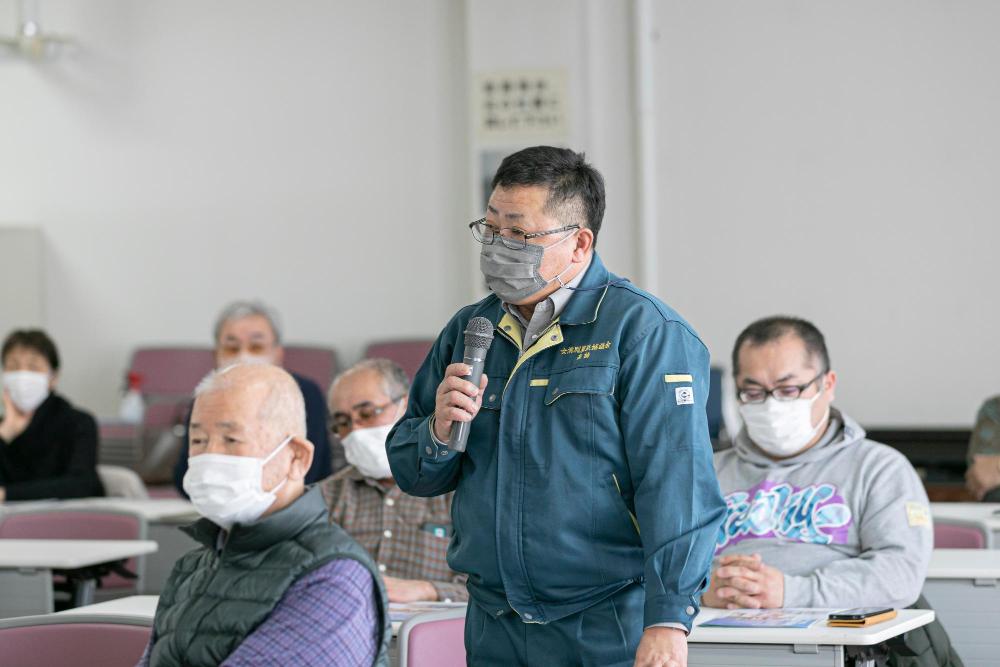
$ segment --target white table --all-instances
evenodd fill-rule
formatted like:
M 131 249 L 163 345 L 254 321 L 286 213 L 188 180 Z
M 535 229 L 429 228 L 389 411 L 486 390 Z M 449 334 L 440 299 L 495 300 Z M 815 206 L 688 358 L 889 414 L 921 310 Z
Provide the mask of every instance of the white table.
M 695 621 L 695 626 L 689 638 L 689 665 L 740 666 L 822 665 L 826 667 L 843 667 L 844 646 L 867 646 L 877 644 L 933 621 L 935 612 L 922 610 L 900 610 L 896 619 L 867 628 L 833 628 L 822 624 L 807 629 L 725 628 L 709 628 L 697 627 L 701 622 L 729 613 L 725 610 L 703 609 Z M 158 596 L 134 596 L 69 610 L 60 613 L 90 616 L 104 616 L 153 621 Z
M 0 518 L 5 513 L 53 510 L 105 510 L 135 514 L 145 520 L 147 528 L 147 538 L 158 543 L 159 549 L 144 560 L 139 569 L 142 573 L 140 593 L 160 593 L 177 558 L 199 545 L 177 527 L 197 520 L 199 516 L 190 501 L 178 498 L 129 499 L 116 497 L 97 497 L 76 499 L 15 502 L 0 505 Z
M 736 666 L 765 665 L 769 667 L 817 665 L 828 667 L 843 667 L 846 646 L 872 646 L 932 622 L 935 616 L 932 610 L 899 610 L 896 618 L 870 627 L 854 628 L 829 627 L 824 622 L 805 629 L 788 628 L 730 628 L 700 627 L 701 623 L 728 614 L 728 610 L 703 608 L 696 619 L 689 639 L 689 665 Z
M 964 503 L 936 502 L 931 504 L 932 517 L 936 520 L 950 520 L 962 523 L 970 523 L 982 527 L 987 536 L 987 548 L 1000 549 L 1000 503 Z
M 935 549 L 923 591 L 947 631 L 954 646 L 967 667 L 996 667 L 1000 653 L 1000 550 L 954 549 Z
M 152 553 L 158 549 L 156 542 L 145 540 L 34 540 L 0 539 L 0 618 L 24 615 L 48 613 L 53 611 L 52 575 L 54 570 L 70 572 Z M 92 600 L 95 580 L 87 579 L 77 583 L 75 598 L 82 605 Z
M 60 615 L 126 617 L 141 619 L 147 621 L 150 626 L 154 618 L 159 596 L 155 595 L 139 595 L 120 598 L 104 602 L 66 610 L 56 613 Z

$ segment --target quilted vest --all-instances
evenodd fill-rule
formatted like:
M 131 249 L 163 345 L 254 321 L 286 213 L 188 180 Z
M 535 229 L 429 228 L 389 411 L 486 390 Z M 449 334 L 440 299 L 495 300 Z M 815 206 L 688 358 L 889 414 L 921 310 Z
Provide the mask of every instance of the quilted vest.
M 203 545 L 181 557 L 175 565 L 159 599 L 154 621 L 153 635 L 155 640 L 150 656 L 150 666 L 214 667 L 223 662 L 270 614 L 288 588 L 301 576 L 335 559 L 350 558 L 362 564 L 371 574 L 379 592 L 377 610 L 381 629 L 375 665 L 386 665 L 388 643 L 391 635 L 387 611 L 388 605 L 382 581 L 367 553 L 339 527 L 328 522 L 326 505 L 318 487 L 314 487 L 289 506 L 256 522 L 234 525 L 222 548 L 218 550 L 220 527 L 204 518 L 182 529 Z

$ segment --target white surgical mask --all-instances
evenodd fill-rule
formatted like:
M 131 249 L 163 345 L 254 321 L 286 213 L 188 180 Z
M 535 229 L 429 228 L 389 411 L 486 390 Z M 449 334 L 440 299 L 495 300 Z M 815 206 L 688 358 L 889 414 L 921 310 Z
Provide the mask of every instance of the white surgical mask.
M 771 396 L 761 403 L 748 403 L 739 405 L 739 410 L 746 426 L 749 437 L 763 451 L 775 457 L 787 457 L 802 451 L 815 436 L 826 422 L 829 415 L 829 409 L 816 427 L 812 426 L 812 407 L 823 391 L 810 398 L 802 398 L 786 401 L 780 401 Z
M 8 393 L 15 406 L 23 413 L 33 413 L 46 399 L 50 393 L 49 383 L 50 375 L 46 373 L 31 371 L 12 371 L 3 373 L 3 387 Z
M 263 458 L 250 457 L 222 454 L 203 454 L 188 458 L 188 470 L 183 479 L 183 487 L 199 514 L 229 531 L 235 523 L 247 524 L 258 519 L 275 502 L 277 493 L 287 481 L 287 477 L 270 491 L 263 491 L 263 467 L 293 438 L 289 435 L 272 453 Z
M 386 449 L 386 439 L 394 424 L 359 429 L 355 429 L 342 440 L 347 462 L 359 470 L 363 476 L 375 479 L 384 479 L 392 476 Z

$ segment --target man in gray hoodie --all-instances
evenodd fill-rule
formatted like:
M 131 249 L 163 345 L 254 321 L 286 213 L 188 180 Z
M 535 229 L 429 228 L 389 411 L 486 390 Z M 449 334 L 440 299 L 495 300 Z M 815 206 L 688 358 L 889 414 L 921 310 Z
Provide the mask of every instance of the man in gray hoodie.
M 908 606 L 919 598 L 933 547 L 933 534 L 926 492 L 912 466 L 897 450 L 865 439 L 865 432 L 853 419 L 832 407 L 837 382 L 822 335 L 812 324 L 796 318 L 774 317 L 754 322 L 738 336 L 732 357 L 740 412 L 745 424 L 731 449 L 715 454 L 716 469 L 728 511 L 716 543 L 717 568 L 702 602 L 712 607 L 809 607 Z
M 866 439 L 864 429 L 855 421 L 832 406 L 837 382 L 822 333 L 808 321 L 789 317 L 770 317 L 751 324 L 738 336 L 733 353 L 733 367 L 740 412 L 745 425 L 730 449 L 715 454 L 715 465 L 728 512 L 718 535 L 711 582 L 701 601 L 707 606 L 737 608 L 811 607 L 844 608 L 868 606 L 907 607 L 919 599 L 933 547 L 933 532 L 927 496 L 914 468 L 899 451 Z M 945 635 L 944 660 L 900 659 L 904 650 L 892 664 L 951 664 Z

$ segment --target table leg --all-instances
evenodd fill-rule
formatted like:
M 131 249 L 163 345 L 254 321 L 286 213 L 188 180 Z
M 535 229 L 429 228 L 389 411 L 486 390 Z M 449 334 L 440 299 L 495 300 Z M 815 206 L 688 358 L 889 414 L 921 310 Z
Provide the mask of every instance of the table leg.
M 94 603 L 94 594 L 96 587 L 96 580 L 89 578 L 76 580 L 74 583 L 73 607 L 79 607 L 89 605 Z

